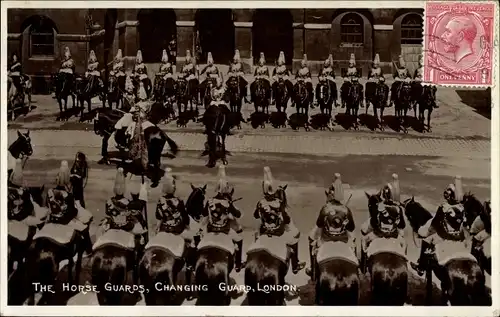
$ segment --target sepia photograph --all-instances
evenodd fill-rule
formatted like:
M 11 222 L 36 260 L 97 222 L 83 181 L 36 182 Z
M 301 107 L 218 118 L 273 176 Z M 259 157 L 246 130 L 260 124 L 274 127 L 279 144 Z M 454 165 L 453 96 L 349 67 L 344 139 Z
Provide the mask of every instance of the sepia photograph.
M 496 2 L 415 2 L 405 7 L 395 1 L 384 7 L 371 0 L 352 6 L 334 1 L 318 6 L 251 7 L 253 3 L 207 5 L 179 2 L 169 8 L 156 1 L 143 6 L 129 2 L 111 8 L 103 1 L 76 7 L 55 3 L 11 1 L 3 10 L 2 45 L 2 122 L 3 150 L 2 227 L 5 303 L 14 314 L 18 306 L 153 306 L 492 306 L 496 269 L 492 274 L 491 212 L 492 170 L 492 124 L 499 124 L 492 111 L 492 94 L 498 91 L 498 6 Z M 66 311 L 70 315 L 85 314 L 85 308 Z

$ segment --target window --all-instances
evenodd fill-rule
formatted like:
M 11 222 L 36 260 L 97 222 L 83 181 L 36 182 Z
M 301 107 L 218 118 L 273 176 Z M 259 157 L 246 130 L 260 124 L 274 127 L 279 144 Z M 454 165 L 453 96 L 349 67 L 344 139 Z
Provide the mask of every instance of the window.
M 346 44 L 349 45 L 355 44 L 357 46 L 363 44 L 364 40 L 363 31 L 364 26 L 364 22 L 361 16 L 355 13 L 347 13 L 341 20 L 341 44 L 344 45 Z
M 36 22 L 31 25 L 30 30 L 30 56 L 54 56 L 55 47 L 54 43 L 55 37 L 53 25 L 52 21 L 46 18 L 40 17 Z
M 422 44 L 423 36 L 423 24 L 422 17 L 417 14 L 407 14 L 403 19 L 401 25 L 401 44 Z

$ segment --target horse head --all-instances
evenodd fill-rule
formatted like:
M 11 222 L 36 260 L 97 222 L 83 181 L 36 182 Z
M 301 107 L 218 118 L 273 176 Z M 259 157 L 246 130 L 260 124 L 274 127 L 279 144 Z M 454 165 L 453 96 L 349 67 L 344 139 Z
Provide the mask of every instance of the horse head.
M 489 217 L 488 213 L 486 209 L 486 205 L 484 205 L 479 201 L 475 195 L 469 192 L 463 196 L 463 201 L 465 222 L 466 227 L 470 228 L 475 219 L 479 216 L 482 218 Z
M 370 217 L 372 220 L 376 218 L 378 211 L 378 204 L 382 202 L 382 198 L 380 194 L 381 193 L 374 194 L 370 194 L 366 192 L 365 193 L 365 194 L 368 200 L 368 209 Z
M 18 131 L 17 132 L 18 137 L 9 147 L 9 151 L 14 158 L 26 157 L 30 157 L 33 153 L 33 149 L 32 147 L 29 129 L 26 133 L 22 133 Z
M 204 206 L 207 185 L 199 187 L 195 187 L 192 183 L 191 185 L 192 191 L 188 198 L 186 202 L 186 208 L 187 212 L 195 221 L 199 221 L 201 218 Z

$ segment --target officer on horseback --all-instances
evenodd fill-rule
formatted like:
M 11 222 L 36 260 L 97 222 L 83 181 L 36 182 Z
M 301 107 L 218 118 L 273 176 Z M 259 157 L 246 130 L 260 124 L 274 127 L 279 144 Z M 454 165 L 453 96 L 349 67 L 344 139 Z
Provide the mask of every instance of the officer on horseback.
M 312 82 L 312 78 L 311 73 L 308 67 L 307 66 L 307 56 L 305 53 L 301 62 L 301 67 L 297 72 L 295 76 L 296 80 L 299 81 L 304 81 L 306 85 L 307 89 L 309 93 L 309 101 L 312 106 L 314 100 L 314 96 Z
M 137 52 L 134 69 L 133 75 L 135 79 L 138 83 L 137 97 L 141 100 L 145 100 L 148 98 L 146 89 L 150 89 L 144 86 L 145 84 L 145 80 L 148 78 L 147 73 L 147 68 L 145 64 L 143 62 L 142 52 L 143 51 L 139 50 Z
M 292 271 L 295 275 L 306 266 L 306 262 L 299 262 L 298 245 L 300 233 L 287 211 L 286 203 L 274 187 L 272 174 L 270 168 L 266 166 L 264 169 L 264 179 L 262 183 L 264 198 L 258 202 L 254 213 L 254 218 L 262 221 L 258 232 L 256 236 L 266 235 L 271 236 L 281 236 L 286 235 L 287 245 L 290 249 L 291 252 L 290 257 L 292 267 Z M 276 213 L 270 217 L 272 221 L 277 218 L 282 219 L 277 228 L 275 223 L 268 223 L 267 219 L 270 218 L 262 211 L 271 209 Z
M 182 71 L 183 73 L 187 75 L 187 78 L 185 78 L 189 81 L 195 79 L 197 79 L 197 70 L 193 63 L 193 57 L 192 59 L 190 50 L 187 50 L 186 53 L 185 65 L 183 66 Z
M 272 104 L 276 103 L 275 102 L 274 98 L 277 94 L 278 84 L 278 79 L 282 78 L 285 82 L 285 86 L 286 85 L 289 92 L 293 92 L 293 86 L 289 78 L 290 78 L 290 71 L 287 69 L 285 61 L 285 56 L 283 51 L 282 50 L 279 54 L 278 61 L 277 59 L 277 64 L 273 71 L 273 79 L 274 81 L 272 85 L 273 95 L 273 99 Z
M 406 67 L 406 63 L 403 56 L 401 54 L 399 57 L 399 64 L 397 69 L 393 76 L 394 76 L 395 81 L 391 86 L 391 105 L 395 102 L 399 88 L 401 87 L 402 82 L 408 82 L 409 77 L 410 77 L 408 69 Z
M 309 234 L 308 240 L 309 244 L 310 263 L 311 267 L 306 269 L 306 274 L 314 278 L 314 267 L 316 255 L 316 250 L 324 243 L 330 241 L 342 241 L 348 243 L 354 253 L 355 251 L 355 238 L 352 233 L 355 229 L 354 222 L 351 210 L 344 204 L 344 190 L 340 174 L 335 172 L 335 179 L 329 188 L 325 193 L 327 197 L 327 203 L 321 210 L 316 222 L 316 224 Z M 342 224 L 341 230 L 335 230 L 338 228 L 329 228 L 335 224 L 330 224 L 329 219 L 334 217 L 339 212 L 344 213 L 346 216 L 347 222 Z
M 92 78 L 93 75 L 93 80 L 98 80 L 98 85 L 103 88 L 103 83 L 101 79 L 101 75 L 99 71 L 98 70 L 98 66 L 99 64 L 96 56 L 94 50 L 90 50 L 89 56 L 87 70 L 85 73 L 85 77 L 88 78 Z
M 422 54 L 421 56 L 420 54 L 418 64 L 418 68 L 415 70 L 413 79 L 415 84 L 421 84 L 423 80 L 424 73 L 423 72 L 423 66 L 424 62 Z M 431 89 L 433 90 L 434 96 L 437 90 L 436 86 L 431 86 Z M 433 104 L 434 109 L 435 108 L 439 108 L 438 104 L 435 101 Z
M 384 76 L 383 72 L 380 66 L 380 58 L 378 53 L 376 53 L 374 58 L 372 66 L 368 73 L 368 75 L 367 77 L 370 82 L 376 82 L 379 78 Z
M 205 87 L 205 89 L 208 88 L 208 82 L 210 81 L 214 82 L 218 77 L 222 78 L 222 74 L 214 63 L 213 57 L 211 52 L 207 52 L 207 64 L 202 70 L 199 75 L 203 75 L 206 71 L 206 78 L 203 83 Z
M 63 76 L 63 79 L 65 83 L 70 86 L 69 87 L 70 91 L 74 90 L 73 89 L 74 78 L 75 68 L 76 67 L 74 62 L 71 56 L 71 53 L 69 47 L 65 47 L 64 52 L 64 59 L 59 70 L 59 75 Z
M 169 60 L 168 55 L 166 50 L 165 49 L 162 51 L 162 55 L 161 64 L 157 76 L 161 76 L 165 81 L 168 78 L 173 78 L 174 73 L 172 64 Z
M 119 48 L 113 62 L 113 67 L 111 72 L 110 73 L 111 76 L 119 77 L 126 76 L 124 66 L 122 52 L 121 48 L 120 50 Z
M 18 96 L 19 95 L 23 93 L 22 76 L 22 66 L 18 59 L 17 55 L 15 52 L 12 56 L 12 62 L 9 69 L 8 75 L 17 91 Z
M 241 61 L 240 53 L 238 49 L 235 49 L 235 54 L 231 63 L 229 66 L 229 70 L 228 73 L 229 77 L 237 77 L 239 81 L 239 87 L 240 85 L 241 96 L 246 99 L 247 93 L 247 87 L 248 83 L 244 77 L 243 67 Z
M 356 62 L 354 53 L 351 53 L 349 62 L 349 66 L 346 71 L 346 75 L 349 79 L 353 80 L 354 78 L 358 78 L 359 80 L 360 75 L 357 68 L 356 67 Z
M 320 72 L 319 76 L 319 80 L 321 81 L 326 79 L 329 83 L 332 90 L 334 86 L 335 85 L 333 85 L 335 77 L 335 75 L 333 67 L 333 58 L 332 54 L 329 54 L 328 58 L 324 61 L 323 67 Z
M 270 75 L 269 70 L 266 64 L 265 56 L 263 52 L 260 52 L 260 55 L 258 64 L 256 68 L 255 67 L 254 76 L 255 80 L 252 83 L 250 88 L 252 93 L 251 96 L 251 102 L 255 101 L 254 100 L 253 91 L 255 93 L 257 80 L 262 80 L 266 89 L 266 90 L 270 91 L 271 86 L 270 83 Z
M 462 204 L 463 196 L 463 190 L 461 176 L 456 176 L 455 179 L 454 184 L 449 184 L 446 188 L 443 194 L 445 201 L 438 209 L 434 217 L 428 220 L 428 222 L 418 229 L 418 235 L 423 238 L 421 248 L 420 256 L 416 263 L 414 262 L 410 262 L 411 267 L 421 276 L 424 274 L 425 269 L 425 261 L 427 254 L 431 248 L 445 239 L 437 234 L 434 225 L 435 217 L 440 214 L 445 216 L 443 220 L 445 223 L 447 218 L 455 218 L 455 215 L 463 213 L 464 208 Z M 454 229 L 445 224 L 445 230 L 450 230 L 449 234 L 453 236 L 457 235 L 458 240 L 464 240 L 463 232 L 450 232 Z M 457 223 L 462 224 L 464 219 L 458 219 Z
M 216 188 L 216 195 L 207 202 L 206 207 L 203 213 L 204 218 L 202 221 L 202 230 L 208 233 L 213 232 L 220 232 L 228 234 L 232 239 L 236 247 L 235 254 L 235 269 L 238 273 L 242 268 L 242 250 L 243 238 L 241 234 L 244 230 L 238 220 L 242 216 L 242 212 L 235 206 L 233 196 L 234 192 L 234 188 L 227 180 L 226 173 L 224 165 L 219 165 L 219 179 Z M 227 206 L 227 210 L 229 218 L 228 225 L 221 227 L 213 222 L 211 213 L 215 210 L 217 204 L 221 204 Z
M 212 89 L 211 94 L 212 98 L 211 105 L 216 105 L 225 104 L 224 98 L 226 95 L 226 89 L 223 84 L 222 80 L 219 76 L 215 79 L 216 83 Z

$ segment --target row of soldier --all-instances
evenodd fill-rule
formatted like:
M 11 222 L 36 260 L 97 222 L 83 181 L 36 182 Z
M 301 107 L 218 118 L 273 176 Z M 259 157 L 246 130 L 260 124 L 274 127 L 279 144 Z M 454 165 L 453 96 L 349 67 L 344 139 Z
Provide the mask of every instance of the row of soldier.
M 176 193 L 176 179 L 167 168 L 162 195 L 157 204 L 155 215 L 157 220 L 156 233 L 162 232 L 182 237 L 187 242 L 180 255 L 184 260 L 187 270 L 186 278 L 189 284 L 196 259 L 196 248 L 217 241 L 204 241 L 203 235 L 224 234 L 234 242 L 234 268 L 238 273 L 244 265 L 242 255 L 243 244 L 242 227 L 238 221 L 243 213 L 235 206 L 234 189 L 228 182 L 224 165 L 219 167 L 219 177 L 214 198 L 202 199 L 202 210 L 195 211 L 189 206 L 193 195 L 200 190 L 205 197 L 206 186 L 199 188 L 192 187 L 193 192 L 185 203 Z M 67 161 L 63 161 L 56 179 L 56 187 L 48 190 L 47 209 L 28 198 L 34 208 L 25 209 L 27 186 L 23 178 L 22 161 L 18 159 L 9 179 L 9 229 L 9 235 L 22 240 L 19 224 L 24 223 L 27 228 L 46 223 L 40 232 L 29 230 L 29 236 L 24 235 L 24 239 L 51 238 L 57 241 L 62 239 L 53 225 L 57 224 L 70 230 L 80 232 L 87 246 L 86 253 L 92 253 L 88 228 L 94 216 L 85 207 L 82 187 L 75 186 L 74 178 L 82 180 L 87 175 L 81 167 L 86 160 L 80 152 L 70 172 Z M 138 188 L 128 188 L 130 198 L 126 197 L 127 188 L 123 171 L 120 167 L 115 178 L 114 195 L 106 203 L 105 219 L 102 224 L 105 232 L 93 245 L 94 251 L 106 244 L 112 243 L 141 250 L 147 249 L 149 240 L 147 214 L 144 207 L 148 200 L 147 186 L 143 184 Z M 285 243 L 288 247 L 289 253 L 284 260 L 291 261 L 292 272 L 296 275 L 307 263 L 299 261 L 298 246 L 300 234 L 287 210 L 286 186 L 275 186 L 270 168 L 264 167 L 263 198 L 258 202 L 253 216 L 262 222 L 256 236 L 275 237 L 264 241 L 273 241 L 277 246 L 259 244 L 259 238 L 249 248 L 249 252 L 258 248 L 267 248 L 279 255 Z M 310 268 L 306 271 L 314 280 L 315 276 L 317 251 L 327 242 L 346 242 L 356 259 L 356 244 L 353 234 L 355 228 L 352 213 L 344 198 L 344 191 L 340 174 L 336 174 L 332 185 L 326 192 L 327 202 L 322 208 L 309 238 Z M 399 178 L 394 173 L 393 178 L 378 194 L 369 197 L 369 202 L 370 217 L 361 227 L 361 267 L 367 266 L 367 251 L 371 243 L 378 238 L 393 238 L 406 250 L 404 235 L 405 221 L 404 213 L 409 201 L 400 202 Z M 461 178 L 457 177 L 454 184 L 449 184 L 444 193 L 445 203 L 440 206 L 436 214 L 445 214 L 444 220 L 451 236 L 462 236 L 464 215 L 463 194 Z M 425 269 L 424 260 L 429 249 L 447 239 L 436 233 L 435 218 L 431 218 L 417 230 L 424 240 L 419 261 L 410 265 L 421 275 Z M 477 238 L 483 243 L 489 240 L 489 231 L 475 221 L 471 232 L 478 233 Z M 122 240 L 122 236 L 115 233 L 125 231 L 135 236 L 133 246 Z M 155 241 L 166 248 L 176 249 L 169 241 Z M 48 223 L 52 224 L 50 231 L 44 230 Z M 374 207 L 370 202 L 374 196 L 376 200 Z

